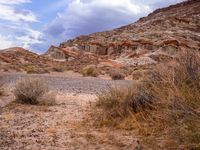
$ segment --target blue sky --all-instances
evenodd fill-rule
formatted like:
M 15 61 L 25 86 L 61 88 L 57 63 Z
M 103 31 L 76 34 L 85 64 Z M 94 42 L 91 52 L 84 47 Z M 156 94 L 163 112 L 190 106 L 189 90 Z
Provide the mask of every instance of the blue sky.
M 111 29 L 134 22 L 141 17 L 145 16 L 149 13 L 158 8 L 164 7 L 173 4 L 183 1 L 184 0 L 139 0 L 141 1 L 135 0 L 0 0 L 0 49 L 8 48 L 9 47 L 20 46 L 35 52 L 39 53 L 43 53 L 48 49 L 50 45 L 57 45 L 62 42 L 80 35 L 107 30 Z

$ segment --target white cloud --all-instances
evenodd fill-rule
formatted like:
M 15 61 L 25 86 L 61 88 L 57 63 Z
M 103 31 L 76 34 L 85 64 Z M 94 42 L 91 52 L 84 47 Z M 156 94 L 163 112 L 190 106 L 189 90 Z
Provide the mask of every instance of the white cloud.
M 6 37 L 5 35 L 5 37 L 1 35 L 0 36 L 0 50 L 3 49 L 5 49 L 13 46 L 13 44 L 9 37 L 8 36 Z
M 16 21 L 21 22 L 19 21 L 26 22 L 35 22 L 37 21 L 37 17 L 30 11 L 25 9 L 22 9 L 15 6 L 20 5 L 24 3 L 29 3 L 32 1 L 26 0 L 0 0 L 0 19 L 5 20 L 12 21 Z
M 138 14 L 142 12 L 144 13 L 152 10 L 148 6 L 144 4 L 138 3 L 132 0 L 114 0 L 110 1 L 106 0 L 97 1 L 99 0 L 94 0 L 89 3 L 90 6 L 88 7 L 95 7 L 99 6 L 103 8 L 109 8 L 117 10 L 123 12 L 121 13 L 134 14 L 132 15 Z M 85 4 L 83 3 L 79 0 L 78 0 L 73 4 L 77 5 L 75 7 L 78 5 Z
M 31 3 L 31 0 L 0 0 L 0 43 L 5 43 L 0 45 L 0 47 L 21 46 L 28 48 L 34 49 L 44 50 L 48 49 L 48 46 L 52 44 L 58 44 L 68 39 L 78 36 L 82 34 L 87 34 L 95 32 L 103 31 L 107 30 L 135 22 L 139 18 L 144 16 L 156 9 L 163 7 L 183 1 L 184 0 L 138 0 L 140 1 L 132 0 L 66 0 L 52 1 L 51 4 L 46 6 L 44 10 L 40 10 L 40 13 L 47 15 L 57 12 L 57 16 L 49 23 L 45 25 L 43 31 L 40 32 L 31 28 L 31 23 L 37 23 L 38 19 L 36 15 L 29 10 L 23 9 L 23 4 L 27 3 Z M 2 21 L 4 26 L 1 25 Z M 45 44 L 43 39 L 46 40 Z M 60 10 L 60 12 L 56 11 Z
M 33 44 L 41 44 L 43 42 L 42 38 L 43 34 L 40 32 L 36 30 L 30 29 L 32 28 L 28 25 L 24 25 L 22 31 L 22 28 L 19 23 L 19 25 L 14 24 L 16 25 L 14 26 L 10 25 L 8 26 L 4 26 L 5 30 L 8 30 L 5 32 L 9 34 L 8 35 L 0 34 L 0 49 L 11 47 L 13 47 L 17 46 L 29 49 Z M 1 24 L 0 26 L 1 28 Z
M 175 4 L 184 0 L 142 0 L 138 1 L 134 0 L 72 0 L 66 7 L 64 11 L 58 13 L 56 18 L 50 23 L 45 26 L 45 33 L 48 38 L 49 43 L 53 43 L 53 44 L 62 42 L 64 40 L 75 37 L 82 34 L 87 34 L 95 32 L 103 31 L 107 30 L 135 22 L 138 19 L 145 16 L 154 10 L 158 8 L 165 7 L 171 4 Z
M 19 21 L 26 22 L 36 22 L 37 20 L 36 16 L 30 11 L 28 10 L 16 9 L 15 7 L 8 5 L 10 6 L 6 5 L 1 5 L 0 3 L 0 19 L 5 20 L 12 21 L 16 21 L 21 22 Z
M 16 4 L 29 3 L 32 1 L 28 0 L 0 0 L 0 4 L 4 4 L 11 5 Z
M 21 41 L 20 42 L 22 46 L 23 47 L 28 49 L 32 46 L 31 45 L 35 44 L 39 44 L 43 43 L 43 40 L 41 39 L 42 37 L 42 33 L 36 30 L 34 30 L 30 28 L 26 28 L 26 32 L 27 32 L 25 35 L 17 37 L 16 38 L 17 41 Z
M 23 47 L 28 49 L 30 48 L 32 44 L 37 44 L 42 42 L 41 37 L 42 37 L 42 33 L 36 30 L 32 29 L 30 23 L 38 21 L 36 15 L 32 12 L 29 10 L 23 9 L 22 4 L 27 3 L 31 3 L 31 1 L 29 0 L 0 0 L 0 26 L 1 30 L 0 35 L 0 49 L 17 46 Z
M 93 32 L 101 31 L 111 29 L 123 25 L 133 22 L 140 17 L 145 15 L 151 12 L 151 8 L 147 5 L 131 0 L 114 0 L 110 1 L 106 0 L 75 0 L 71 1 L 64 11 L 58 14 L 56 18 L 52 22 L 46 26 L 47 35 L 55 38 L 60 37 L 60 39 L 64 39 L 74 37 L 81 34 L 87 34 Z

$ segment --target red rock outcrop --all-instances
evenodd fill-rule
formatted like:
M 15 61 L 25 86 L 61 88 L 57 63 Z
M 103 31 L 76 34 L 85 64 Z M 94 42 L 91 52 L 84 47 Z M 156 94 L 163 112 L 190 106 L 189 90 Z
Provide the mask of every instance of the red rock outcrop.
M 163 56 L 166 55 L 165 59 L 169 59 L 175 57 L 178 52 L 183 49 L 190 49 L 199 50 L 200 32 L 200 0 L 189 0 L 184 2 L 161 9 L 159 9 L 150 14 L 146 17 L 140 19 L 135 23 L 128 25 L 109 31 L 91 34 L 78 37 L 74 39 L 69 40 L 60 44 L 60 48 L 67 48 L 74 47 L 84 52 L 90 52 L 99 55 L 107 55 L 111 58 L 117 60 L 123 58 L 123 60 L 128 59 L 135 59 L 134 56 L 138 55 L 141 51 L 145 51 L 146 55 L 144 54 L 139 56 L 145 57 L 149 57 L 148 59 L 155 58 L 155 56 L 150 58 L 151 53 L 156 53 L 156 57 L 161 57 L 160 59 L 156 58 L 158 60 L 162 60 Z
M 74 39 L 61 43 L 59 47 L 51 46 L 47 52 L 43 55 L 37 55 L 21 48 L 13 48 L 0 51 L 0 62 L 22 65 L 21 64 L 35 65 L 38 67 L 50 67 L 54 65 L 61 65 L 73 70 L 78 71 L 82 67 L 88 65 L 94 65 L 102 67 L 110 66 L 111 67 L 123 67 L 121 66 L 130 67 L 152 65 L 161 62 L 169 61 L 175 58 L 179 52 L 186 49 L 200 51 L 200 0 L 190 0 L 161 9 L 159 9 L 150 14 L 146 17 L 140 19 L 136 22 L 110 31 L 96 33 L 88 35 L 80 36 Z

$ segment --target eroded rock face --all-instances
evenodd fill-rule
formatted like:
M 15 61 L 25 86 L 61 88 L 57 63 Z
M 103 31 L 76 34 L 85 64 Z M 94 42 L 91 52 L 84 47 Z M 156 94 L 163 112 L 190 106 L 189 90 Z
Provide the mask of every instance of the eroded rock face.
M 81 50 L 89 52 L 100 55 L 106 55 L 107 53 L 106 47 L 105 47 L 101 45 L 95 44 L 90 44 L 92 45 L 88 45 L 82 46 L 82 49 Z
M 66 56 L 63 51 L 60 50 L 60 48 L 53 46 L 51 46 L 45 54 L 47 56 L 51 58 L 61 60 L 65 60 L 66 58 Z
M 190 1 L 183 2 L 179 4 L 170 6 L 166 8 L 159 9 L 150 14 L 146 17 L 140 19 L 136 22 L 132 24 L 125 26 L 109 31 L 96 33 L 88 35 L 80 36 L 76 38 L 61 43 L 59 47 L 51 47 L 48 52 L 53 58 L 57 58 L 64 59 L 72 61 L 82 60 L 79 64 L 88 62 L 92 64 L 99 64 L 98 66 L 117 66 L 112 64 L 114 62 L 123 66 L 136 66 L 153 65 L 162 62 L 167 62 L 174 59 L 181 51 L 187 49 L 200 50 L 200 43 L 199 45 L 200 37 L 200 0 L 188 0 Z M 89 61 L 81 59 L 85 57 L 89 58 Z M 93 63 L 92 60 L 98 60 Z M 107 61 L 111 59 L 111 62 Z
M 145 17 L 132 24 L 109 31 L 96 33 L 88 35 L 81 36 L 61 43 L 59 47 L 51 46 L 47 52 L 43 55 L 38 55 L 18 47 L 13 48 L 0 51 L 0 69 L 10 63 L 10 67 L 16 66 L 16 69 L 29 66 L 35 66 L 39 68 L 45 68 L 54 66 L 55 64 L 64 66 L 69 70 L 79 71 L 84 66 L 93 64 L 102 68 L 111 67 L 141 67 L 150 65 L 154 65 L 161 62 L 167 62 L 172 60 L 182 51 L 187 50 L 200 51 L 200 0 L 191 0 L 165 8 L 157 10 Z
M 89 52 L 99 55 L 107 55 L 118 59 L 122 59 L 121 56 L 125 56 L 125 58 L 130 55 L 134 52 L 142 51 L 146 51 L 147 56 L 150 61 L 151 57 L 150 53 L 154 53 L 154 57 L 162 57 L 166 55 L 170 57 L 175 57 L 178 52 L 183 49 L 194 49 L 199 50 L 200 48 L 199 44 L 200 38 L 200 0 L 190 0 L 185 2 L 165 8 L 157 10 L 150 14 L 146 17 L 142 18 L 135 23 L 115 29 L 111 31 L 96 33 L 88 35 L 82 36 L 76 38 L 60 44 L 60 48 L 65 48 L 74 46 L 82 51 Z M 160 52 L 165 53 L 160 56 Z M 135 59 L 137 58 L 131 57 L 129 59 Z M 129 60 L 132 61 L 134 62 L 134 60 Z

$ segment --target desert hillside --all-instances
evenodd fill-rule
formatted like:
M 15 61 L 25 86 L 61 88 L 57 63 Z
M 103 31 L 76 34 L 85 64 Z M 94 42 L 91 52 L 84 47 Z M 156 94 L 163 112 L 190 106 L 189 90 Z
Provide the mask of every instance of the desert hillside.
M 125 65 L 132 65 L 130 66 L 140 65 L 153 64 L 158 62 L 167 60 L 175 56 L 182 49 L 188 49 L 199 50 L 199 40 L 200 24 L 199 15 L 200 11 L 199 9 L 200 5 L 198 0 L 190 0 L 177 5 L 171 6 L 167 8 L 159 9 L 150 14 L 146 17 L 140 19 L 135 23 L 115 29 L 111 31 L 96 33 L 89 35 L 81 36 L 76 38 L 60 44 L 59 48 L 69 48 L 73 47 L 81 51 L 94 53 L 101 55 L 107 55 L 112 58 L 116 61 Z
M 85 66 L 93 64 L 105 72 L 105 68 L 117 68 L 125 66 L 126 68 L 133 67 L 154 65 L 160 62 L 169 61 L 173 59 L 181 50 L 187 49 L 191 49 L 199 51 L 199 31 L 200 33 L 199 9 L 200 5 L 198 0 L 191 0 L 176 5 L 161 9 L 159 9 L 150 14 L 146 17 L 140 19 L 135 23 L 109 31 L 85 35 L 61 43 L 59 47 L 51 46 L 47 52 L 43 55 L 38 56 L 38 55 L 27 51 L 24 53 L 17 48 L 13 48 L 9 50 L 4 50 L 0 52 L 0 56 L 1 64 L 8 64 L 7 71 L 9 68 L 14 69 L 27 71 L 38 66 L 44 70 L 39 72 L 45 72 L 52 71 L 53 66 L 60 64 L 62 65 L 64 70 L 69 70 L 80 71 Z M 22 65 L 17 66 L 17 63 L 21 63 Z M 28 64 L 25 67 L 24 64 Z
M 20 150 L 35 150 L 39 149 L 46 150 L 92 150 L 96 149 L 105 150 L 200 150 L 200 144 L 200 0 L 188 0 L 181 3 L 157 10 L 133 23 L 113 30 L 84 35 L 63 42 L 58 46 L 51 46 L 44 54 L 40 55 L 19 47 L 0 50 L 0 149 L 5 150 L 15 149 Z
M 59 64 L 63 65 L 65 70 L 69 70 L 80 71 L 83 67 L 91 64 L 95 65 L 99 68 L 105 70 L 104 67 L 112 67 L 116 68 L 126 66 L 124 67 L 150 66 L 158 63 L 172 60 L 181 50 L 188 49 L 199 50 L 199 34 L 200 30 L 199 11 L 199 0 L 191 0 L 165 8 L 157 10 L 145 17 L 140 19 L 135 23 L 109 31 L 85 35 L 61 43 L 59 47 L 51 46 L 47 52 L 43 55 L 39 56 L 30 52 L 30 55 L 26 53 L 27 59 L 32 59 L 24 61 L 29 62 L 38 67 L 46 65 L 49 69 L 54 65 Z M 5 63 L 12 63 L 11 68 L 19 68 L 15 66 L 20 62 L 20 52 L 13 52 L 12 58 L 10 58 L 10 52 L 5 52 L 8 50 L 0 51 L 0 60 Z M 17 60 L 19 61 L 10 62 L 10 59 Z M 26 66 L 21 69 L 26 71 Z M 23 53 L 21 57 L 25 57 Z
M 190 49 L 194 50 L 199 51 L 200 46 L 199 41 L 200 24 L 199 17 L 200 9 L 199 11 L 200 4 L 198 0 L 193 0 L 191 1 L 187 1 L 176 5 L 161 9 L 159 9 L 150 14 L 146 17 L 140 19 L 135 23 L 125 26 L 109 31 L 80 36 L 74 39 L 69 40 L 65 42 L 61 43 L 59 47 L 52 47 L 47 51 L 46 55 L 53 58 L 58 58 L 67 60 L 68 62 L 72 62 L 76 60 L 76 58 L 74 55 L 70 55 L 70 51 L 81 53 L 88 54 L 98 55 L 98 58 L 103 58 L 96 61 L 91 61 L 93 64 L 101 66 L 112 66 L 112 63 L 119 64 L 118 66 L 132 67 L 145 66 L 149 66 L 157 64 L 160 62 L 167 62 L 173 60 L 175 56 L 183 50 Z

